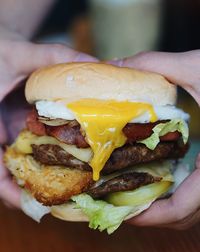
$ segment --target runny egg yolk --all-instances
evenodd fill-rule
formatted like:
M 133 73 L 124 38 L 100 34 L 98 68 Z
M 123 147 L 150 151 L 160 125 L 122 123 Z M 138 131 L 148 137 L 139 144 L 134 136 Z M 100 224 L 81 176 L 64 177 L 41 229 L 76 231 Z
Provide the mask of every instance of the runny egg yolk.
M 126 138 L 122 131 L 126 124 L 135 118 L 147 112 L 149 113 L 150 117 L 150 121 L 153 122 L 157 120 L 157 117 L 155 113 L 152 105 L 145 103 L 135 102 L 131 102 L 125 101 L 121 102 L 113 100 L 84 99 L 83 99 L 73 102 L 66 106 L 74 113 L 77 120 L 80 124 L 86 135 L 86 139 L 91 148 L 93 152 L 93 156 L 89 164 L 93 170 L 93 178 L 96 182 L 99 178 L 99 175 L 105 164 L 114 150 L 115 149 L 124 145 L 126 141 Z

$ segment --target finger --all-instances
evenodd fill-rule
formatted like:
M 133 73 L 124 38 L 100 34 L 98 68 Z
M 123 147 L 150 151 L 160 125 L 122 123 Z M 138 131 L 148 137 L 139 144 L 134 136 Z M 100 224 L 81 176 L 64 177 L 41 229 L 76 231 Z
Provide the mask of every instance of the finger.
M 157 226 L 162 228 L 164 228 L 162 227 L 167 228 L 179 230 L 185 230 L 190 228 L 196 224 L 196 223 L 200 221 L 200 210 L 196 211 L 198 212 L 193 213 L 187 217 L 180 221 L 175 222 L 167 224 Z
M 14 209 L 16 208 L 10 203 L 8 201 L 2 200 L 3 203 L 7 208 Z
M 125 59 L 120 59 L 109 61 L 109 63 L 122 67 L 129 67 L 141 70 L 144 70 L 159 73 L 169 77 L 170 79 L 175 77 L 173 76 L 179 77 L 176 75 L 180 73 L 177 73 L 177 66 L 179 69 L 180 65 L 180 61 L 179 60 L 182 53 L 171 53 L 159 52 L 155 52 L 151 51 L 153 52 L 142 52 L 135 55 L 131 57 L 123 58 Z
M 3 179 L 5 180 L 1 180 L 0 183 L 0 198 L 4 201 L 6 201 L 16 208 L 20 208 L 20 201 L 21 191 L 19 187 L 12 181 L 10 177 L 7 177 Z
M 176 53 L 154 52 L 146 52 L 140 53 L 134 56 L 123 59 L 114 60 L 107 62 L 121 67 L 129 67 L 141 70 L 149 71 L 159 73 L 167 78 L 171 82 L 175 84 L 179 85 L 188 91 L 196 100 L 200 104 L 199 68 L 200 64 L 200 50 L 196 50 L 183 53 Z
M 98 60 L 97 59 L 89 55 L 72 49 L 64 45 L 58 44 L 33 44 L 29 43 L 31 44 L 26 45 L 24 56 L 24 60 L 26 63 L 23 69 L 23 73 L 27 74 L 32 72 L 37 69 L 41 67 L 53 64 L 69 62 L 76 62 L 76 61 L 80 62 L 87 61 L 91 62 L 95 62 Z
M 1 106 L 0 109 L 0 144 L 4 144 L 7 140 L 7 135 L 5 127 L 3 122 L 2 113 Z
M 156 52 L 141 52 L 131 57 L 115 60 L 109 61 L 109 63 L 122 67 L 129 67 L 141 70 L 149 71 L 159 73 L 173 80 L 178 79 L 183 79 L 180 77 L 182 77 L 184 73 L 180 70 L 180 60 L 185 53 L 176 53 Z
M 159 200 L 153 203 L 150 208 L 140 215 L 130 220 L 131 224 L 142 226 L 153 226 L 164 225 L 175 222 L 179 222 L 184 219 L 191 214 L 196 212 L 199 208 L 200 204 L 200 185 L 199 187 L 200 181 L 200 154 L 197 159 L 197 165 L 196 163 L 197 168 L 177 189 L 173 195 L 169 199 Z
M 99 60 L 91 56 L 81 52 L 72 49 L 64 45 L 58 44 L 36 44 L 28 42 L 16 41 L 13 44 L 5 46 L 10 53 L 6 52 L 6 58 L 4 66 L 5 69 L 9 68 L 14 70 L 7 75 L 3 74 L 1 77 L 1 83 L 3 83 L 0 94 L 0 103 L 8 93 L 9 93 L 16 87 L 34 71 L 41 67 L 59 63 L 70 62 L 74 62 L 76 61 L 81 62 L 85 61 L 90 62 L 95 62 Z M 15 47 L 14 48 L 14 53 L 9 51 L 11 46 Z M 9 63 L 7 67 L 7 62 Z
M 19 187 L 13 182 L 8 172 L 5 168 L 3 164 L 2 157 L 2 150 L 0 150 L 0 197 L 3 201 L 7 201 L 8 202 L 12 205 L 17 208 L 20 208 L 20 199 L 21 191 Z
M 145 52 L 137 54 L 134 56 L 123 59 L 121 59 L 110 61 L 110 63 L 121 67 L 127 67 L 136 68 L 134 69 L 149 71 L 159 73 L 165 76 L 174 83 L 178 83 L 177 79 L 181 79 L 183 73 L 178 73 L 177 70 L 180 66 L 180 62 L 179 60 L 181 53 L 175 54 L 176 53 L 155 52 Z

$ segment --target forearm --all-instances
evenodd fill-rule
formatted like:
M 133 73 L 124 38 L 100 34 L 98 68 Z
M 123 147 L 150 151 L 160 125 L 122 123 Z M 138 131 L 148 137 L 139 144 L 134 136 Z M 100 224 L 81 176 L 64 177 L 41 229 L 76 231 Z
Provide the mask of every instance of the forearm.
M 5 37 L 11 38 L 16 37 L 16 39 L 20 39 L 20 37 L 25 37 L 23 38 L 30 39 L 34 35 L 42 21 L 52 6 L 55 1 L 56 0 L 0 0 L 0 38 Z

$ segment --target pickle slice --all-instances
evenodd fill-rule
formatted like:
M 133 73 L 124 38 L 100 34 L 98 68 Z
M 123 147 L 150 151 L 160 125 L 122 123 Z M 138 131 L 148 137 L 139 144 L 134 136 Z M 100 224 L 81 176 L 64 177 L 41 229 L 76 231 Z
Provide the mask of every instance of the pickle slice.
M 173 183 L 169 181 L 162 181 L 143 186 L 141 187 L 132 191 L 128 191 L 122 192 L 111 193 L 107 196 L 105 200 L 110 203 L 116 206 L 133 206 L 142 205 L 147 203 L 153 201 L 169 190 L 169 189 Z

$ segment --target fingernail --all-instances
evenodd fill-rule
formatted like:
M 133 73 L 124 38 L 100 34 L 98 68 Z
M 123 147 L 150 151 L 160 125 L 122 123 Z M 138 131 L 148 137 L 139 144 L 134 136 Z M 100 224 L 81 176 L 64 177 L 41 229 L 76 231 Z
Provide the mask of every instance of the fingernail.
M 121 67 L 123 64 L 123 60 L 121 59 L 116 59 L 118 58 L 114 59 L 116 58 L 113 59 L 109 61 L 107 61 L 107 63 L 117 66 Z
M 78 54 L 77 52 L 77 55 L 74 59 L 73 61 L 76 62 L 76 61 L 81 62 L 88 62 L 86 61 L 93 62 L 98 62 L 98 58 L 97 60 L 95 57 L 88 55 L 84 53 L 79 52 Z

